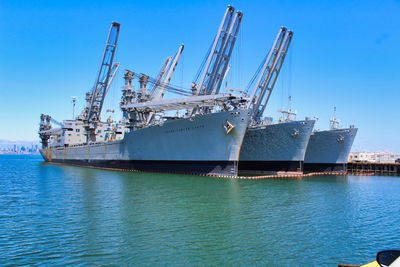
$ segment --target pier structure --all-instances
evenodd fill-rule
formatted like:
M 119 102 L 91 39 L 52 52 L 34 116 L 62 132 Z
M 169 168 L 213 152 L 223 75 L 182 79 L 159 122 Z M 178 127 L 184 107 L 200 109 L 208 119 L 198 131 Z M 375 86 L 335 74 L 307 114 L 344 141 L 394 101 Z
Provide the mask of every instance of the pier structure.
M 383 163 L 363 162 L 351 162 L 347 163 L 347 171 L 349 174 L 353 174 L 363 172 L 363 173 L 368 172 L 366 173 L 380 174 L 384 174 L 399 175 L 400 173 L 400 163 Z

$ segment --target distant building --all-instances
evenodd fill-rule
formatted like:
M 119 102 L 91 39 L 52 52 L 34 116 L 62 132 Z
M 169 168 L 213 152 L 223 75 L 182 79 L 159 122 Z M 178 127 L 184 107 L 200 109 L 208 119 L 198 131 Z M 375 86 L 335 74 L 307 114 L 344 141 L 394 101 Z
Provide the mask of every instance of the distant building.
M 0 140 L 0 154 L 39 154 L 39 146 L 37 141 L 14 141 Z
M 360 162 L 381 163 L 395 163 L 400 161 L 400 154 L 396 154 L 387 152 L 351 152 L 348 161 L 351 162 Z

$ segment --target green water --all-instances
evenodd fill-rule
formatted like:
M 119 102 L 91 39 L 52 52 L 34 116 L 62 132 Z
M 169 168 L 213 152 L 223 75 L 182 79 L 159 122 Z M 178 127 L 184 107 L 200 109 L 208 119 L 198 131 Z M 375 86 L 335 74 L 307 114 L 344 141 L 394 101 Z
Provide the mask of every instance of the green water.
M 10 156 L 0 155 L 0 266 L 29 264 L 48 265 L 82 264 L 93 265 L 125 265 L 132 264 L 152 266 L 157 265 L 214 265 L 305 266 L 336 266 L 340 263 L 363 264 L 373 260 L 377 251 L 389 248 L 398 248 L 400 243 L 400 181 L 399 177 L 359 176 L 329 176 L 313 177 L 301 180 L 241 180 L 193 176 L 109 171 L 42 163 L 40 156 Z

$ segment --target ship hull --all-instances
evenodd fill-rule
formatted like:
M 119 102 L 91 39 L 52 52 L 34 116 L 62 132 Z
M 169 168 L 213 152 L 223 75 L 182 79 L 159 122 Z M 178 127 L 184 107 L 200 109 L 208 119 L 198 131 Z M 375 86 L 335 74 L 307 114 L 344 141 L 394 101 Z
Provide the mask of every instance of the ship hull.
M 345 129 L 338 129 L 314 132 L 311 136 L 306 152 L 304 164 L 304 170 L 308 172 L 316 172 L 339 171 L 346 171 L 346 165 L 348 161 L 348 157 L 357 132 L 357 128 L 349 128 Z
M 185 119 L 179 119 L 168 121 L 161 125 L 152 126 L 126 133 L 123 140 L 104 143 L 94 143 L 86 145 L 63 147 L 51 147 L 45 148 L 41 152 L 46 161 L 76 165 L 115 169 L 193 174 L 226 175 L 237 175 L 238 170 L 237 166 L 240 150 L 249 119 L 248 110 L 237 110 L 203 115 Z M 228 125 L 227 120 L 235 127 L 228 133 L 224 126 Z
M 257 128 L 249 128 L 244 138 L 240 156 L 239 171 L 302 171 L 303 163 L 306 149 L 315 121 L 313 120 L 306 120 L 304 121 L 299 121 L 279 123 Z
M 52 162 L 65 164 L 69 165 L 91 167 L 106 169 L 117 170 L 142 171 L 147 172 L 176 173 L 202 175 L 200 174 L 215 175 L 236 175 L 236 173 L 232 172 L 236 165 L 235 161 L 162 161 L 148 160 L 150 161 L 142 160 L 70 160 L 61 160 L 53 159 Z
M 347 170 L 347 164 L 345 163 L 304 163 L 304 171 L 307 172 L 346 172 Z

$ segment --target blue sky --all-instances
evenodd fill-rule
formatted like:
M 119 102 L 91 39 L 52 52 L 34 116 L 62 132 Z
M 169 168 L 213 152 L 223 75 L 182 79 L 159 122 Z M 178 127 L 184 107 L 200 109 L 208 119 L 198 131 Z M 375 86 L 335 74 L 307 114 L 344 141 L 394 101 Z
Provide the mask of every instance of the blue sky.
M 400 33 L 400 1 L 183 1 L 11 1 L 1 0 L 0 5 L 0 31 L 2 38 L 0 45 L 0 139 L 38 140 L 37 133 L 40 113 L 51 114 L 57 121 L 72 117 L 71 96 L 78 96 L 77 111 L 82 110 L 85 92 L 91 88 L 100 62 L 108 29 L 113 20 L 122 24 L 116 59 L 122 66 L 107 98 L 105 109 L 118 109 L 123 70 L 129 69 L 155 77 L 166 57 L 175 54 L 180 44 L 185 43 L 183 55 L 171 83 L 188 88 L 216 32 L 226 7 L 229 3 L 244 13 L 242 26 L 231 62 L 232 67 L 227 78 L 228 87 L 245 88 L 263 58 L 268 51 L 280 27 L 284 25 L 294 31 L 294 39 L 265 114 L 278 118 L 277 110 L 288 106 L 287 96 L 292 95 L 292 108 L 297 110 L 299 120 L 306 116 L 319 118 L 317 128 L 326 129 L 333 114 L 333 106 L 337 107 L 336 114 L 343 126 L 355 125 L 360 129 L 353 150 L 381 150 L 400 152 L 400 118 L 399 111 L 400 87 Z

